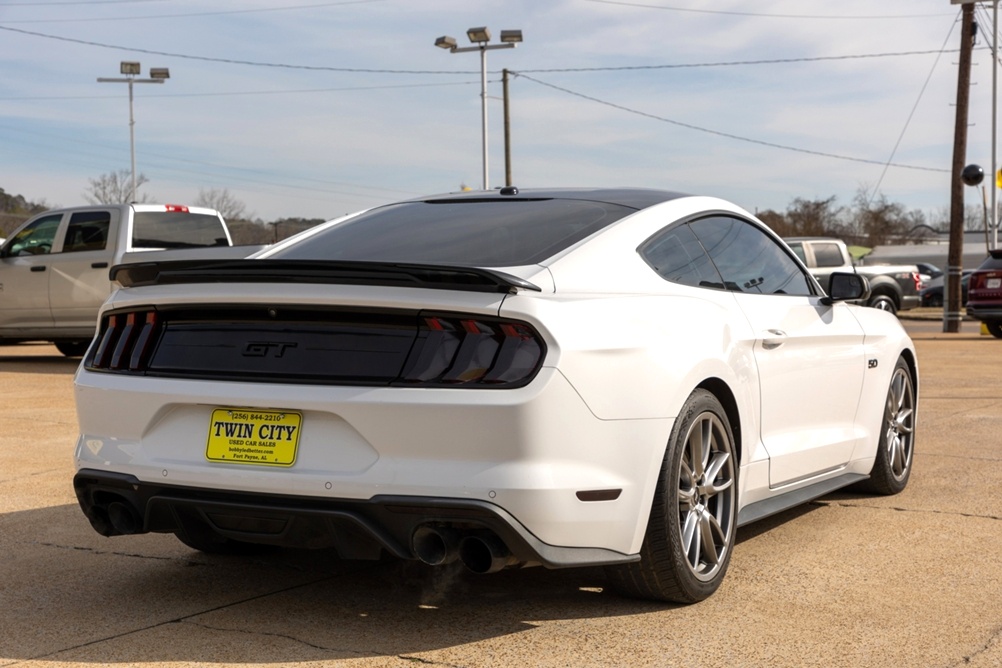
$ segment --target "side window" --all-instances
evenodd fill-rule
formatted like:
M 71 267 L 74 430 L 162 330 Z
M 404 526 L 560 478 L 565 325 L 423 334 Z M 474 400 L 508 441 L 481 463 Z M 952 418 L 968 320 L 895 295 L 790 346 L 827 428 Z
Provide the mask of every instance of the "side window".
M 723 282 L 696 237 L 687 225 L 677 225 L 659 234 L 641 246 L 639 253 L 648 264 L 664 279 L 673 282 L 695 287 L 723 288 Z
M 49 254 L 51 250 L 62 217 L 60 213 L 40 218 L 18 232 L 8 241 L 4 251 L 4 256 L 20 256 Z
M 725 216 L 714 216 L 691 222 L 691 227 L 722 277 L 727 288 L 734 291 L 749 293 L 798 295 L 806 296 L 813 294 L 810 281 L 787 252 L 769 236 L 749 222 Z
M 841 250 L 837 244 L 831 243 L 812 243 L 812 249 L 814 254 L 817 267 L 838 267 L 845 265 Z
M 798 258 L 802 261 L 806 267 L 808 265 L 803 245 L 803 244 L 798 242 L 794 242 L 788 244 L 791 249 Z
M 106 211 L 88 211 L 73 214 L 68 225 L 62 252 L 76 252 L 102 250 L 106 248 L 110 223 L 110 213 Z

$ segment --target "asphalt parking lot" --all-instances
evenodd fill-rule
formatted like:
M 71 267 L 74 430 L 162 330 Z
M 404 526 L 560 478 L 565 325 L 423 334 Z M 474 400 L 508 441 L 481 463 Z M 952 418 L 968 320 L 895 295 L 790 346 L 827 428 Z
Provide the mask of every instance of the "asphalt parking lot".
M 905 493 L 892 498 L 837 494 L 740 530 L 729 574 L 719 592 L 704 603 L 681 607 L 627 600 L 606 591 L 601 569 L 554 571 L 531 569 L 481 577 L 392 562 L 340 562 L 327 552 L 272 552 L 245 558 L 211 557 L 192 551 L 167 534 L 104 538 L 93 532 L 77 507 L 71 486 L 75 420 L 71 389 L 75 364 L 45 344 L 0 347 L 0 654 L 0 666 L 228 666 L 271 665 L 414 666 L 818 666 L 1002 666 L 1002 341 L 979 335 L 975 326 L 950 336 L 926 325 L 909 324 L 918 348 L 921 370 L 919 431 L 913 476 Z

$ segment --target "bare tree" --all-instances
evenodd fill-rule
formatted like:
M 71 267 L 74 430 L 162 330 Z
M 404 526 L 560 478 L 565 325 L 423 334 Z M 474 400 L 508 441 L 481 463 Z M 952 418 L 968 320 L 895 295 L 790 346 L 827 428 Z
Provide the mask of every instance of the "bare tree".
M 85 192 L 85 198 L 93 204 L 116 204 L 134 202 L 152 202 L 152 198 L 147 194 L 137 197 L 132 197 L 131 171 L 124 169 L 106 173 L 95 179 L 88 179 L 90 186 Z M 142 174 L 138 174 L 136 180 L 136 190 L 150 180 Z
M 236 198 L 226 189 L 211 188 L 207 190 L 200 188 L 198 197 L 194 203 L 198 206 L 202 206 L 214 209 L 220 213 L 226 221 L 248 220 L 254 216 L 246 214 L 246 205 Z
M 925 214 L 918 210 L 908 210 L 902 203 L 892 203 L 882 194 L 875 197 L 869 196 L 863 187 L 857 193 L 851 213 L 852 225 L 856 234 L 857 242 L 870 247 L 894 243 L 916 243 L 932 233 L 931 228 L 926 223 Z

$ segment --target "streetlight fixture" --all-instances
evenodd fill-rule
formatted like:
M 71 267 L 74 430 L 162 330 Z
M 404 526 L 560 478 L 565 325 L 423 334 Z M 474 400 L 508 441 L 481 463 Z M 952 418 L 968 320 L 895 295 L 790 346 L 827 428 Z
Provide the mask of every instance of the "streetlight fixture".
M 121 61 L 120 66 L 120 72 L 126 78 L 97 78 L 97 82 L 106 82 L 127 83 L 129 92 L 129 119 L 130 141 L 131 171 L 131 190 L 130 201 L 135 201 L 137 187 L 136 176 L 134 130 L 133 97 L 133 83 L 142 83 L 162 84 L 169 76 L 169 68 L 150 68 L 150 78 L 145 79 L 137 78 L 141 73 L 141 67 L 139 62 L 131 61 Z
M 523 41 L 522 30 L 502 30 L 500 37 L 501 44 L 489 44 L 492 35 L 487 27 L 474 27 L 467 31 L 468 38 L 476 46 L 464 47 L 458 47 L 455 37 L 447 36 L 441 36 L 435 40 L 435 46 L 445 49 L 453 53 L 461 53 L 479 51 L 481 63 L 481 90 L 482 142 L 483 170 L 483 190 L 489 190 L 488 155 L 487 96 L 487 83 L 486 54 L 487 50 L 514 48 Z

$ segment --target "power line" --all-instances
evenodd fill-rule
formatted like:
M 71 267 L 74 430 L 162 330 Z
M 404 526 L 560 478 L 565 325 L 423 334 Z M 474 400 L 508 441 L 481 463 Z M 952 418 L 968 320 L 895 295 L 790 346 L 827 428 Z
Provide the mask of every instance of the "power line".
M 675 120 L 634 109 L 539 80 L 519 72 L 511 72 L 517 76 L 521 76 L 540 85 L 577 97 L 636 115 L 697 131 L 743 142 L 806 154 L 866 164 L 886 165 L 907 169 L 934 172 L 947 172 L 951 170 L 929 167 L 894 163 L 842 155 L 807 149 L 751 138 L 711 129 Z
M 879 190 L 883 180 L 893 160 L 923 96 L 931 80 L 940 59 L 939 56 L 937 56 L 921 88 L 918 96 L 910 112 L 903 128 L 873 189 L 871 194 L 867 197 L 867 209 Z M 945 48 L 952 35 L 956 22 L 953 22 L 943 43 L 943 48 Z
M 31 19 L 3 21 L 8 24 L 53 23 L 109 22 L 114 21 L 131 21 L 138 20 L 184 18 L 255 13 L 298 10 L 358 4 L 368 4 L 376 2 L 383 2 L 387 0 L 344 0 L 337 2 L 331 2 L 315 4 L 264 8 L 192 13 L 117 17 L 79 18 L 40 19 Z
M 726 61 L 695 63 L 608 67 L 566 68 L 532 69 L 521 70 L 524 73 L 559 73 L 605 71 L 651 70 L 660 69 L 676 69 L 737 66 L 783 64 L 848 60 L 925 55 L 941 55 L 945 53 L 956 53 L 958 49 L 942 49 L 933 50 L 875 53 L 871 54 L 854 54 L 830 56 L 784 58 L 737 61 Z
M 37 37 L 109 49 L 142 53 L 200 61 L 273 68 L 375 74 L 469 75 L 469 71 L 378 69 L 303 65 L 242 60 L 183 54 L 114 45 L 48 34 L 0 25 L 0 30 Z M 851 54 L 832 56 L 804 57 L 735 61 L 606 67 L 529 69 L 523 70 L 523 74 L 532 73 L 561 73 L 699 68 L 782 64 L 928 55 L 938 55 L 944 53 L 955 53 L 956 49 L 874 53 L 870 54 Z
M 375 86 L 361 86 L 326 88 L 277 90 L 265 91 L 242 91 L 199 93 L 176 93 L 144 94 L 142 98 L 165 98 L 210 97 L 272 95 L 357 91 L 384 90 L 407 88 L 423 88 L 456 86 L 479 85 L 480 81 L 471 81 L 436 83 L 406 84 Z M 40 96 L 18 97 L 0 97 L 0 102 L 15 101 L 65 100 L 101 100 L 120 99 L 120 96 L 110 95 L 89 95 L 87 96 Z M 496 79 L 488 83 L 497 83 Z
M 130 4 L 152 2 L 163 2 L 167 0 L 60 0 L 52 2 L 40 2 L 32 0 L 28 2 L 3 2 L 4 6 L 29 6 L 33 7 L 42 6 L 86 5 L 119 4 Z
M 361 192 L 349 192 L 343 189 L 348 188 L 379 193 L 388 193 L 396 197 L 403 195 L 410 197 L 420 194 L 410 191 L 317 178 L 295 174 L 280 173 L 270 170 L 241 167 L 179 157 L 148 151 L 144 151 L 149 166 L 155 169 L 154 173 L 169 172 L 186 176 L 192 179 L 202 177 L 239 182 L 360 199 L 391 195 L 377 195 Z M 70 163 L 94 167 L 94 156 L 105 162 L 117 161 L 118 150 L 105 144 L 17 128 L 17 143 L 28 146 L 45 147 L 37 142 L 26 141 L 22 135 L 26 133 L 37 135 L 45 139 L 59 142 L 62 164 Z M 74 154 L 90 158 L 85 163 L 70 158 Z M 196 167 L 173 167 L 170 162 L 185 163 Z M 90 146 L 96 147 L 100 151 L 86 150 Z M 71 147 L 70 144 L 80 144 L 81 148 Z M 204 180 L 194 182 L 204 185 Z M 0 129 L 12 129 L 0 125 Z M 206 171 L 197 167 L 206 168 L 213 171 Z
M 78 44 L 115 50 L 171 57 L 190 60 L 286 69 L 374 74 L 391 74 L 470 75 L 470 71 L 412 70 L 353 68 L 284 64 L 190 55 L 132 47 L 125 47 L 78 39 L 53 35 L 0 25 L 0 30 L 37 37 Z
M 769 18 L 796 19 L 812 19 L 829 20 L 836 19 L 859 20 L 890 19 L 922 18 L 948 16 L 953 16 L 945 13 L 927 14 L 883 15 L 818 15 L 796 14 L 778 14 L 685 8 L 678 7 L 646 4 L 616 0 L 584 0 L 588 2 L 659 10 L 706 14 Z

